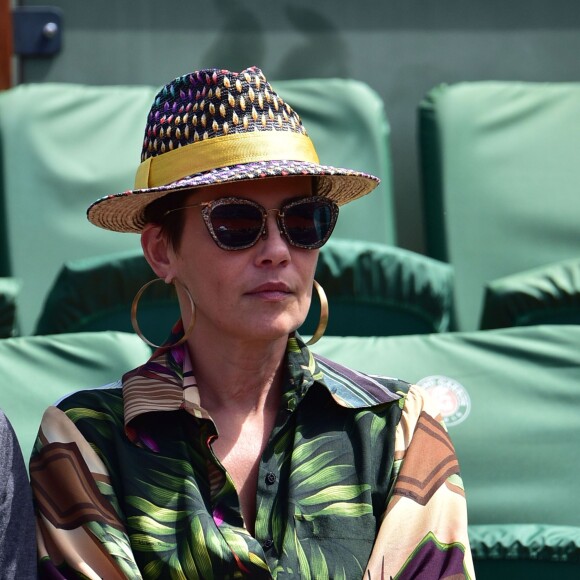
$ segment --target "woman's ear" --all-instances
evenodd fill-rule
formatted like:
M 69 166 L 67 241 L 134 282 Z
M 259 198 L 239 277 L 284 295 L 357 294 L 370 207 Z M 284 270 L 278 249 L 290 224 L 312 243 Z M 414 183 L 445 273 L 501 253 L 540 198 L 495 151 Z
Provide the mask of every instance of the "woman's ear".
M 141 234 L 141 243 L 144 254 L 147 261 L 155 273 L 158 277 L 163 279 L 169 284 L 175 277 L 174 266 L 176 256 L 166 236 L 164 235 L 160 226 L 153 224 L 147 224 L 144 228 Z

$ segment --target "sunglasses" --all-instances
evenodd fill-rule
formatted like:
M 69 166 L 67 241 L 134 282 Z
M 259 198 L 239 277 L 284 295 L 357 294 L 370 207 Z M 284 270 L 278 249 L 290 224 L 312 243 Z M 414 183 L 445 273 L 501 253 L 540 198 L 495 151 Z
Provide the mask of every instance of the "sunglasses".
M 280 209 L 266 209 L 258 203 L 247 199 L 234 197 L 220 198 L 212 201 L 189 205 L 167 211 L 164 215 L 177 211 L 194 207 L 201 207 L 203 219 L 212 238 L 222 250 L 240 250 L 249 248 L 255 245 L 259 239 L 267 237 L 266 221 L 269 212 L 275 212 L 279 230 L 290 245 L 305 249 L 317 249 L 323 246 L 331 235 L 337 221 L 339 210 L 337 204 L 323 196 L 309 196 L 284 203 Z

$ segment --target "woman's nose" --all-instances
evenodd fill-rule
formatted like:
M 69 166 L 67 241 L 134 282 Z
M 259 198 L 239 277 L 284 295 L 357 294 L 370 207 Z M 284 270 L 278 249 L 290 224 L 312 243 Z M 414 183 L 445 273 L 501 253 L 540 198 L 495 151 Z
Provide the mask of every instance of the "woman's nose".
M 281 231 L 277 220 L 278 214 L 277 210 L 269 210 L 262 238 L 258 243 L 260 251 L 258 257 L 260 263 L 269 263 L 276 264 L 283 263 L 290 260 L 290 252 L 288 243 Z

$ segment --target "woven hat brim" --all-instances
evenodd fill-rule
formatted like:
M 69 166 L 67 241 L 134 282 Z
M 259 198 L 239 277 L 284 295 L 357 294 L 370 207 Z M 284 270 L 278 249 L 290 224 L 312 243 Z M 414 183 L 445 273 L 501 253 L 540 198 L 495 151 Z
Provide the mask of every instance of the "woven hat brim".
M 131 190 L 103 197 L 93 203 L 87 210 L 87 217 L 91 223 L 105 229 L 118 232 L 141 232 L 145 225 L 144 212 L 147 205 L 159 198 L 173 192 L 226 183 L 283 176 L 297 175 L 318 176 L 316 194 L 325 196 L 333 200 L 340 206 L 370 193 L 381 182 L 378 177 L 358 171 L 301 161 L 292 161 L 284 160 L 255 162 L 219 168 L 202 173 L 189 176 L 167 185 L 146 189 Z

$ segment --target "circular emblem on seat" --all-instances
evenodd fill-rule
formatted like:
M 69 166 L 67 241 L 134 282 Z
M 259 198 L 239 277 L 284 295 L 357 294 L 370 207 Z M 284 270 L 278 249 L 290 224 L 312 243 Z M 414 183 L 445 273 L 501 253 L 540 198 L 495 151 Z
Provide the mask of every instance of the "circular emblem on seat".
M 426 390 L 434 400 L 439 407 L 446 425 L 449 427 L 457 425 L 464 421 L 470 415 L 471 405 L 471 401 L 467 390 L 457 381 L 449 377 L 441 375 L 434 375 L 423 378 L 416 383 Z

